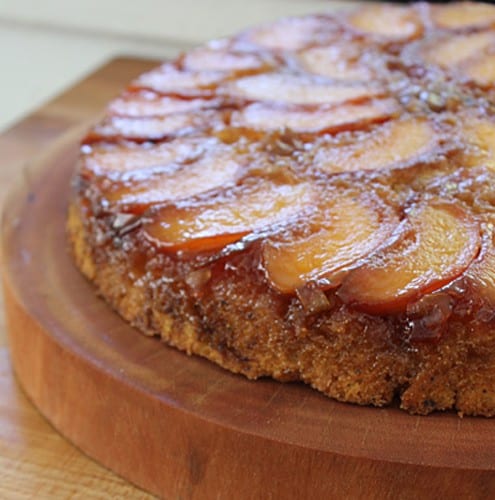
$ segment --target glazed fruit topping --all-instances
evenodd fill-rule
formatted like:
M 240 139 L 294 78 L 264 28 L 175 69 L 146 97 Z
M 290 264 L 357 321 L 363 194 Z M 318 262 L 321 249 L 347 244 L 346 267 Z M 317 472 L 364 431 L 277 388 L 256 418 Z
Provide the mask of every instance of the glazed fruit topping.
M 126 140 L 140 142 L 154 141 L 154 142 L 185 135 L 201 130 L 207 129 L 222 121 L 221 114 L 209 112 L 207 110 L 187 113 L 176 113 L 161 117 L 142 118 L 124 117 L 109 117 L 91 131 L 85 139 L 86 144 L 102 141 L 113 141 Z
M 336 45 L 322 47 L 315 47 L 301 51 L 298 55 L 299 62 L 304 69 L 310 73 L 327 77 L 332 79 L 364 82 L 369 81 L 376 76 L 371 65 L 360 60 L 360 52 L 348 46 Z M 382 73 L 386 70 L 383 68 L 380 69 Z
M 342 271 L 348 270 L 360 259 L 366 256 L 390 236 L 398 222 L 398 218 L 391 209 L 378 198 L 369 193 L 349 192 L 328 192 L 323 193 L 312 218 L 296 225 L 295 229 L 270 238 L 266 241 L 263 251 L 263 261 L 267 276 L 272 286 L 284 293 L 291 293 L 313 280 L 322 288 L 335 287 L 343 277 Z
M 338 294 L 343 301 L 357 309 L 374 314 L 384 314 L 405 311 L 407 304 L 415 300 L 424 294 L 437 290 L 463 273 L 478 254 L 480 247 L 480 226 L 473 217 L 461 207 L 441 201 L 428 200 L 412 207 L 389 243 L 366 259 L 361 265 L 346 277 Z
M 435 131 L 434 126 L 425 119 L 410 118 L 386 123 L 369 133 L 362 133 L 356 137 L 354 141 L 340 145 L 331 144 L 320 148 L 317 152 L 314 160 L 318 168 L 331 172 L 370 170 L 383 169 L 405 166 L 416 163 L 425 154 L 431 159 L 433 150 L 439 147 L 441 136 Z
M 360 33 L 391 39 L 395 41 L 406 41 L 420 35 L 422 31 L 422 24 L 418 15 L 412 10 L 404 7 L 385 5 L 371 5 L 358 10 L 353 13 L 349 16 L 349 22 L 350 26 Z
M 387 120 L 397 114 L 399 109 L 395 99 L 379 99 L 360 104 L 346 104 L 329 109 L 303 110 L 298 110 L 262 104 L 252 104 L 240 112 L 234 113 L 231 124 L 240 127 L 253 128 L 257 130 L 272 131 L 287 128 L 298 133 L 335 133 L 363 128 L 373 123 L 379 123 Z
M 494 236 L 494 229 L 493 224 L 489 223 L 484 226 L 482 246 L 479 257 L 473 263 L 466 272 L 466 277 L 469 283 L 492 309 L 495 304 L 495 250 L 493 242 Z M 493 312 L 490 317 L 493 317 Z
M 222 46 L 221 42 L 212 42 L 208 46 L 195 49 L 185 54 L 181 59 L 181 67 L 186 70 L 201 71 L 249 72 L 263 68 L 269 68 L 273 62 L 272 58 L 264 57 L 258 53 L 253 52 L 237 51 L 230 50 L 227 46 Z
M 218 194 L 205 199 L 187 200 L 183 203 L 172 204 L 159 208 L 154 215 L 153 221 L 144 226 L 146 236 L 165 251 L 207 251 L 221 248 L 242 238 L 255 231 L 265 233 L 280 224 L 285 224 L 308 208 L 314 200 L 314 188 L 308 184 L 281 184 L 259 181 L 241 185 L 229 190 L 223 190 Z
M 324 311 L 333 304 L 371 314 L 407 314 L 416 321 L 411 337 L 428 337 L 433 318 L 450 313 L 450 297 L 444 288 L 461 281 L 495 304 L 495 247 L 486 230 L 495 206 L 492 184 L 495 172 L 495 7 L 468 2 L 441 6 L 399 6 L 370 4 L 339 17 L 327 15 L 284 19 L 193 50 L 135 80 L 122 95 L 110 104 L 105 119 L 91 130 L 83 143 L 79 174 L 95 202 L 122 220 L 138 220 L 145 242 L 169 257 L 177 255 L 194 260 L 197 253 L 229 258 L 232 252 L 248 252 L 255 269 L 264 271 L 267 285 L 276 293 L 297 296 L 306 311 Z M 480 252 L 480 226 L 485 234 Z
M 233 182 L 242 170 L 240 163 L 235 160 L 235 154 L 219 147 L 216 151 L 203 154 L 198 158 L 164 165 L 153 175 L 144 175 L 139 179 L 139 172 L 135 172 L 130 183 L 127 176 L 123 181 L 115 182 L 102 191 L 103 196 L 112 206 L 116 206 L 122 212 L 142 213 L 152 205 L 168 202 L 190 197 L 210 190 L 219 186 L 227 186 Z
M 227 91 L 229 95 L 233 95 L 237 97 L 242 97 L 250 101 L 263 101 L 307 105 L 333 105 L 347 102 L 368 100 L 384 93 L 381 87 L 362 84 L 337 83 L 319 78 L 277 73 L 265 74 L 242 78 L 233 82 Z
M 291 18 L 283 19 L 277 22 L 263 26 L 249 32 L 245 35 L 245 39 L 252 43 L 269 49 L 285 51 L 296 50 L 323 43 L 335 38 L 335 24 L 332 19 L 325 16 L 310 16 L 303 18 Z
M 440 28 L 455 30 L 462 29 L 468 29 L 484 27 L 495 24 L 495 7 L 487 4 L 474 2 L 460 2 L 448 5 L 432 7 L 432 18 L 435 24 Z
M 465 151 L 465 164 L 471 166 L 485 166 L 491 169 L 495 169 L 495 123 L 485 118 L 474 118 L 468 115 L 465 120 L 463 134 L 468 146 Z
M 479 57 L 467 62 L 461 69 L 463 75 L 470 80 L 481 86 L 490 87 L 495 83 L 495 53 L 489 53 L 487 54 L 483 54 Z
M 137 90 L 148 89 L 163 94 L 173 95 L 194 96 L 210 95 L 214 87 L 226 77 L 224 71 L 196 71 L 180 70 L 171 65 L 167 64 L 158 69 L 144 74 L 140 77 L 131 85 L 130 90 Z
M 489 31 L 463 35 L 458 35 L 450 36 L 442 41 L 436 41 L 428 49 L 425 54 L 426 61 L 447 68 L 452 68 L 457 66 L 473 57 L 478 57 L 484 51 L 495 44 L 495 33 Z

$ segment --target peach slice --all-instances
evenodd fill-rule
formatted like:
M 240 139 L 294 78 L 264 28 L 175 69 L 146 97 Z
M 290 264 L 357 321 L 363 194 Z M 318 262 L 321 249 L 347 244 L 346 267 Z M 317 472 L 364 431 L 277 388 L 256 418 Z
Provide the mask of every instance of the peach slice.
M 464 272 L 476 256 L 480 248 L 480 230 L 478 222 L 460 206 L 448 204 L 447 202 L 430 200 L 422 202 L 411 209 L 406 220 L 401 223 L 392 242 L 371 256 L 345 278 L 338 294 L 343 301 L 357 309 L 372 314 L 390 314 L 403 312 L 409 303 L 447 284 Z
M 109 104 L 108 109 L 109 114 L 124 117 L 161 117 L 169 114 L 189 112 L 209 108 L 216 108 L 221 104 L 219 99 L 203 99 L 199 98 L 185 99 L 174 97 L 161 96 L 151 91 L 143 91 L 125 95 L 116 99 Z
M 386 5 L 370 5 L 359 9 L 351 13 L 348 19 L 349 25 L 357 31 L 364 34 L 381 37 L 397 41 L 404 41 L 409 40 L 420 35 L 423 29 L 421 21 L 417 13 L 412 9 L 405 7 Z
M 482 247 L 479 257 L 470 265 L 465 274 L 465 276 L 476 291 L 489 305 L 495 305 L 495 248 L 493 243 L 494 231 L 493 224 L 487 224 L 484 229 Z
M 349 269 L 360 259 L 368 255 L 385 240 L 389 238 L 393 230 L 399 222 L 397 217 L 387 205 L 370 193 L 340 192 L 328 195 L 320 204 L 313 230 L 309 236 L 304 234 L 297 236 L 292 230 L 280 237 L 269 238 L 263 246 L 263 262 L 267 277 L 273 287 L 283 293 L 291 293 L 311 281 L 316 281 L 320 288 L 334 287 L 343 277 L 342 271 Z
M 184 164 L 170 164 L 157 175 L 149 175 L 131 182 L 121 182 L 113 183 L 109 189 L 103 189 L 103 196 L 110 204 L 121 212 L 141 213 L 152 205 L 187 198 L 220 186 L 228 185 L 233 182 L 241 169 L 241 165 L 233 159 L 233 155 L 228 151 L 218 151 L 214 153 L 204 155 L 195 161 L 189 161 Z
M 142 75 L 130 85 L 129 90 L 132 91 L 147 89 L 163 94 L 182 95 L 186 96 L 195 95 L 201 96 L 211 94 L 212 89 L 221 81 L 225 78 L 225 73 L 221 71 L 187 71 L 178 70 L 173 66 L 166 64 L 159 68 L 151 71 Z
M 478 28 L 488 26 L 495 23 L 495 7 L 487 4 L 471 2 L 459 2 L 441 6 L 432 6 L 431 11 L 431 17 L 436 26 L 447 29 L 465 29 Z
M 107 118 L 102 122 L 91 130 L 85 139 L 85 144 L 102 141 L 129 140 L 139 142 L 162 140 L 168 138 L 185 135 L 195 131 L 207 129 L 219 123 L 220 119 L 220 115 L 207 111 L 199 111 L 195 113 L 180 113 L 168 115 L 163 117 L 145 118 L 121 117 L 116 116 Z
M 338 80 L 361 81 L 370 81 L 373 75 L 370 67 L 357 61 L 359 57 L 358 54 L 352 53 L 349 48 L 336 45 L 325 47 L 315 47 L 301 51 L 298 55 L 298 59 L 302 67 L 308 72 L 319 75 Z
M 332 37 L 334 23 L 331 18 L 323 16 L 301 17 L 299 18 L 288 18 L 280 20 L 274 23 L 263 26 L 247 32 L 246 37 L 248 41 L 266 48 L 276 50 L 297 50 L 305 47 L 322 43 Z
M 209 46 L 197 48 L 185 54 L 181 60 L 182 67 L 188 70 L 199 71 L 216 71 L 235 72 L 259 69 L 267 65 L 259 55 L 253 52 L 237 52 L 230 50 L 226 47 L 215 48 L 217 47 Z
M 112 145 L 105 144 L 93 147 L 87 146 L 82 147 L 82 159 L 81 171 L 86 177 L 97 176 L 104 176 L 109 179 L 115 180 L 119 179 L 124 180 L 136 177 L 140 178 L 161 172 L 171 164 L 175 165 L 186 162 L 190 162 L 211 150 L 220 146 L 217 140 L 210 138 L 180 138 L 163 144 L 150 146 L 132 145 L 116 147 Z
M 452 36 L 442 41 L 438 42 L 425 51 L 424 56 L 427 62 L 448 68 L 455 67 L 474 56 L 477 56 L 495 43 L 495 33 L 491 32 L 472 33 L 474 34 Z
M 363 128 L 373 123 L 378 123 L 388 120 L 399 112 L 399 107 L 394 99 L 379 99 L 367 103 L 342 105 L 331 109 L 320 109 L 313 111 L 297 110 L 257 103 L 248 106 L 240 112 L 233 114 L 231 122 L 232 126 L 251 128 L 267 131 L 279 130 L 286 128 L 298 133 L 316 133 L 321 132 L 336 133 L 346 130 L 354 130 Z
M 489 87 L 495 85 L 495 54 L 491 53 L 489 54 L 485 54 L 480 57 L 466 63 L 461 69 L 462 74 L 469 79 L 481 86 Z
M 463 134 L 470 147 L 465 153 L 465 158 L 464 160 L 467 165 L 472 167 L 477 166 L 485 166 L 491 169 L 495 169 L 495 123 L 487 119 L 467 117 L 464 121 Z
M 360 101 L 373 98 L 383 93 L 383 89 L 372 85 L 334 83 L 320 79 L 303 76 L 275 73 L 270 73 L 237 79 L 226 88 L 227 94 L 253 101 L 266 101 L 305 105 L 318 104 L 338 104 L 353 101 Z
M 170 204 L 161 208 L 154 214 L 153 221 L 144 225 L 145 236 L 164 251 L 205 251 L 218 249 L 235 242 L 253 231 L 267 231 L 272 226 L 286 222 L 309 206 L 314 197 L 313 188 L 307 184 L 276 184 L 269 182 L 259 182 L 246 185 L 239 185 L 207 200 L 194 202 L 194 200 L 185 201 L 178 204 Z
M 410 118 L 404 120 L 394 121 L 384 124 L 377 130 L 365 135 L 354 142 L 344 146 L 337 146 L 323 147 L 318 150 L 314 161 L 318 167 L 331 172 L 384 169 L 407 165 L 435 149 L 439 143 L 439 138 L 433 127 L 427 120 L 418 118 Z

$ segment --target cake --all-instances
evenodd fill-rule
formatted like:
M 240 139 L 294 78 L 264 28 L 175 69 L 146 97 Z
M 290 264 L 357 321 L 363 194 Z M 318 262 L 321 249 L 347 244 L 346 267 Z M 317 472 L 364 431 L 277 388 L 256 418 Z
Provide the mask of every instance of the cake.
M 270 377 L 280 381 L 301 381 L 341 402 L 380 406 L 394 404 L 411 413 L 424 415 L 436 410 L 455 410 L 461 415 L 495 416 L 495 22 L 495 7 L 483 3 L 419 4 L 405 6 L 370 4 L 348 12 L 283 19 L 194 49 L 137 78 L 107 107 L 105 115 L 82 140 L 68 216 L 68 231 L 75 262 L 97 291 L 124 319 L 146 335 L 159 336 L 169 345 L 251 378 Z

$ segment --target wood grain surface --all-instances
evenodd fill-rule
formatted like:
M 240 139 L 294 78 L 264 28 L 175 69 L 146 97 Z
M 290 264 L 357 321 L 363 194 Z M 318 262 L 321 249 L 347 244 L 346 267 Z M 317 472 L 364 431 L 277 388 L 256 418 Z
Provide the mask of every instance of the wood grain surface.
M 40 414 L 27 398 L 14 379 L 8 349 L 2 299 L 0 295 L 1 308 L 0 317 L 0 499 L 32 498 L 152 498 L 150 495 L 135 487 L 87 457 L 60 435 Z M 12 180 L 24 172 L 30 160 L 34 159 L 60 136 L 94 118 L 102 109 L 108 100 L 115 96 L 126 82 L 157 63 L 153 61 L 120 58 L 113 60 L 61 95 L 27 117 L 0 136 L 0 199 L 1 205 L 12 184 Z
M 191 358 L 137 334 L 95 297 L 91 288 L 71 264 L 64 245 L 63 226 L 66 199 L 56 194 L 65 192 L 77 149 L 78 125 L 112 96 L 124 82 L 149 64 L 118 59 L 95 74 L 103 89 L 99 95 L 91 77 L 76 90 L 74 113 L 59 105 L 61 124 L 47 140 L 69 131 L 42 154 L 43 138 L 39 141 L 37 160 L 28 163 L 18 196 L 12 196 L 4 220 L 4 274 L 13 335 L 12 351 L 16 368 L 31 397 L 60 429 L 85 450 L 139 484 L 168 498 L 488 498 L 495 496 L 495 420 L 458 417 L 452 414 L 416 418 L 394 409 L 374 409 L 336 403 L 299 384 L 281 384 L 267 380 L 252 382 L 228 373 L 200 358 Z M 142 497 L 146 495 L 84 457 L 61 437 L 38 415 L 13 382 L 4 344 L 0 355 L 0 497 L 26 493 L 36 496 Z M 48 123 L 57 115 L 40 111 L 37 123 Z M 97 105 L 87 105 L 98 94 Z M 33 187 L 38 195 L 28 195 Z

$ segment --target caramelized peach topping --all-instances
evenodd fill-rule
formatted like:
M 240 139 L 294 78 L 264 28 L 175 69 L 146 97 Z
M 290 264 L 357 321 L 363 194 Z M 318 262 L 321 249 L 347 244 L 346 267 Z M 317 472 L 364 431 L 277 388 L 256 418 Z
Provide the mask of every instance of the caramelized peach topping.
M 129 117 L 111 116 L 102 122 L 91 131 L 85 139 L 85 144 L 90 144 L 101 141 L 113 141 L 126 140 L 140 142 L 154 141 L 155 142 L 186 135 L 196 131 L 207 129 L 221 123 L 221 114 L 198 110 L 199 111 L 187 113 L 176 113 L 160 117 L 140 118 Z
M 245 72 L 262 68 L 267 65 L 260 54 L 253 52 L 243 52 L 230 50 L 225 46 L 217 47 L 221 42 L 213 43 L 208 46 L 195 49 L 183 55 L 181 59 L 181 65 L 184 69 L 196 71 L 205 71 Z
M 461 68 L 461 71 L 464 76 L 470 80 L 481 86 L 488 87 L 495 85 L 495 53 L 489 53 L 487 54 L 483 54 L 479 57 L 469 61 Z
M 376 86 L 362 84 L 336 83 L 319 78 L 304 77 L 287 74 L 271 73 L 238 79 L 231 84 L 227 91 L 231 95 L 245 98 L 252 101 L 263 101 L 307 105 L 333 105 L 348 102 L 368 100 L 383 94 L 383 90 Z
M 485 166 L 495 170 L 495 123 L 486 118 L 478 118 L 467 116 L 463 128 L 463 134 L 468 146 L 465 151 L 465 163 L 470 166 Z
M 401 6 L 380 5 L 376 4 L 365 7 L 354 12 L 350 15 L 348 21 L 351 27 L 361 33 L 399 41 L 405 41 L 420 35 L 422 31 L 422 25 L 418 15 L 412 10 Z
M 106 117 L 88 136 L 80 173 L 86 179 L 96 178 L 95 193 L 111 209 L 127 215 L 145 215 L 141 228 L 146 238 L 164 252 L 187 253 L 218 251 L 240 240 L 260 242 L 261 262 L 269 285 L 282 294 L 294 293 L 319 309 L 324 307 L 332 287 L 345 304 L 370 314 L 400 313 L 421 297 L 446 285 L 466 270 L 480 249 L 479 221 L 464 208 L 414 192 L 419 188 L 393 184 L 400 168 L 433 165 L 441 156 L 444 165 L 460 159 L 466 167 L 493 168 L 495 164 L 495 124 L 477 111 L 465 112 L 461 124 L 455 124 L 446 109 L 433 115 L 422 107 L 408 106 L 402 96 L 418 96 L 422 89 L 413 90 L 411 77 L 397 62 L 402 43 L 427 34 L 408 55 L 418 68 L 434 63 L 435 86 L 445 84 L 444 79 L 463 76 L 463 86 L 490 85 L 495 81 L 495 33 L 473 29 L 495 21 L 494 8 L 467 4 L 437 8 L 370 5 L 353 12 L 337 22 L 326 16 L 288 19 L 253 30 L 233 39 L 213 42 L 140 77 L 110 106 Z M 468 276 L 492 288 L 493 247 Z M 429 11 L 433 24 L 443 27 L 438 37 L 431 36 L 431 25 L 422 26 Z M 368 181 L 368 191 L 352 186 L 353 178 L 359 183 Z M 443 144 L 454 142 L 468 147 L 446 150 Z M 447 78 L 437 66 L 454 70 Z M 282 136 L 291 138 L 290 145 L 280 140 Z M 425 200 L 410 206 L 420 195 Z M 405 220 L 398 220 L 407 205 Z
M 183 203 L 166 205 L 154 213 L 153 221 L 144 225 L 145 235 L 163 250 L 204 251 L 219 249 L 242 238 L 253 231 L 269 231 L 270 227 L 286 223 L 309 207 L 314 200 L 313 188 L 308 184 L 278 184 L 258 180 L 220 193 L 205 200 L 187 200 Z
M 137 213 L 141 213 L 152 205 L 190 197 L 207 191 L 220 186 L 226 186 L 233 182 L 236 176 L 241 170 L 240 164 L 234 160 L 234 155 L 221 150 L 216 153 L 207 155 L 190 163 L 182 164 L 170 164 L 159 173 L 152 176 L 146 176 L 142 179 L 134 178 L 132 182 L 116 182 L 103 192 L 104 197 L 111 205 L 119 207 L 119 211 L 127 211 Z
M 137 79 L 129 88 L 130 91 L 139 91 L 145 89 L 154 91 L 163 94 L 188 96 L 209 94 L 213 88 L 221 82 L 225 77 L 225 72 L 219 71 L 202 71 L 180 70 L 169 64 L 166 64 L 157 69 L 144 74 Z
M 450 68 L 456 67 L 473 57 L 477 57 L 484 51 L 495 44 L 495 33 L 490 31 L 461 35 L 450 36 L 444 40 L 436 43 L 428 48 L 425 54 L 426 61 L 443 67 Z
M 454 30 L 461 29 L 470 29 L 474 28 L 485 27 L 495 23 L 495 7 L 487 4 L 475 2 L 458 2 L 447 5 L 431 7 L 432 13 L 432 18 L 437 27 Z
M 304 69 L 313 74 L 320 75 L 337 80 L 358 81 L 369 81 L 374 76 L 372 69 L 367 65 L 359 61 L 359 54 L 344 46 L 334 45 L 323 47 L 315 47 L 301 51 L 298 55 L 299 62 Z
M 494 234 L 494 227 L 492 223 L 488 223 L 484 225 L 482 245 L 481 251 L 478 257 L 467 270 L 465 276 L 470 284 L 480 295 L 483 300 L 491 307 L 495 306 L 495 257 Z
M 104 143 L 90 147 L 84 146 L 81 169 L 86 177 L 97 176 L 104 176 L 111 180 L 125 180 L 135 177 L 142 178 L 161 172 L 165 169 L 169 170 L 171 164 L 189 163 L 200 156 L 221 145 L 213 139 L 195 138 L 182 138 L 149 147 L 133 144 L 117 147 L 113 144 Z
M 431 152 L 439 145 L 440 139 L 432 124 L 424 119 L 410 118 L 404 120 L 392 121 L 380 126 L 377 130 L 359 136 L 351 143 L 340 146 L 336 145 L 322 146 L 316 154 L 315 163 L 318 167 L 330 172 L 384 169 L 408 165 L 413 161 L 417 161 L 423 155 Z
M 272 286 L 284 293 L 291 293 L 311 281 L 316 281 L 321 289 L 336 286 L 343 275 L 341 271 L 349 269 L 360 259 L 372 252 L 382 241 L 390 236 L 399 220 L 392 210 L 371 193 L 349 192 L 341 193 L 326 192 L 317 207 L 317 213 L 309 223 L 311 230 L 309 235 L 305 234 L 304 226 L 309 224 L 307 220 L 299 222 L 303 229 L 296 227 L 278 236 L 269 238 L 264 245 L 263 260 L 267 276 Z
M 353 130 L 364 128 L 373 123 L 379 123 L 389 119 L 398 113 L 399 109 L 395 99 L 379 99 L 370 102 L 358 104 L 347 104 L 328 109 L 306 110 L 298 110 L 262 104 L 253 104 L 246 107 L 243 111 L 233 114 L 231 124 L 234 126 L 252 128 L 256 130 L 272 131 L 286 128 L 298 133 L 336 133 L 347 130 Z
M 438 289 L 450 282 L 464 272 L 476 256 L 480 248 L 480 226 L 463 208 L 441 201 L 429 200 L 415 205 L 409 211 L 408 216 L 401 224 L 393 239 L 380 250 L 368 257 L 361 265 L 346 277 L 338 294 L 344 302 L 360 310 L 373 314 L 384 314 L 404 311 L 408 303 L 413 301 L 422 295 Z

